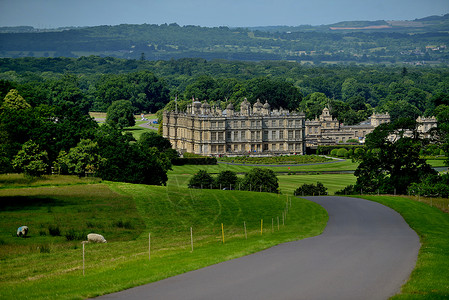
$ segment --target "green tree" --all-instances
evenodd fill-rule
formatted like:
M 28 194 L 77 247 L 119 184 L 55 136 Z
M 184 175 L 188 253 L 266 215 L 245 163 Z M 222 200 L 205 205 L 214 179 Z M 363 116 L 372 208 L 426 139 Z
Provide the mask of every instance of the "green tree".
M 161 185 L 165 185 L 168 179 L 167 172 L 171 167 L 171 163 L 167 156 L 154 147 L 143 147 L 138 143 L 134 143 L 134 139 L 131 134 L 124 134 L 118 129 L 107 124 L 100 127 L 96 135 L 95 141 L 98 142 L 99 154 L 103 159 L 95 175 L 105 180 L 146 184 Z
M 172 149 L 172 146 L 169 140 L 165 138 L 153 131 L 148 131 L 150 132 L 145 132 L 140 136 L 139 141 L 141 147 L 148 147 L 146 148 L 156 147 L 159 151 L 163 152 L 169 149 Z
M 356 189 L 363 189 L 364 192 L 375 192 L 378 190 L 383 193 L 393 193 L 396 188 L 396 193 L 405 194 L 410 183 L 418 182 L 427 175 L 436 173 L 425 160 L 420 158 L 420 151 L 425 145 L 427 141 L 420 138 L 418 134 L 416 121 L 412 119 L 400 119 L 392 123 L 382 124 L 366 137 L 366 145 L 367 151 L 359 157 L 360 163 L 354 174 L 357 178 Z M 411 131 L 411 136 L 404 134 Z
M 270 79 L 266 77 L 262 77 L 260 78 L 256 78 L 248 81 L 246 85 L 246 90 L 249 92 L 248 99 L 251 103 L 255 103 L 259 98 L 262 103 L 266 101 L 270 104 L 272 108 L 277 108 L 281 107 L 285 109 L 294 110 L 298 108 L 303 96 L 299 89 L 291 83 L 281 79 Z
M 253 168 L 247 173 L 245 175 L 242 181 L 242 189 L 247 190 L 267 192 L 271 192 L 275 193 L 278 191 L 279 187 L 278 179 L 276 175 L 273 170 L 262 168 Z
M 103 158 L 99 155 L 99 151 L 98 144 L 88 139 L 82 139 L 77 145 L 76 147 L 71 148 L 69 152 L 61 151 L 61 152 L 54 164 L 55 169 L 64 174 L 66 172 L 69 174 L 75 174 L 79 176 L 83 176 L 87 173 L 94 173 L 98 170 L 99 166 L 105 162 Z
M 2 108 L 6 108 L 20 110 L 26 109 L 31 107 L 32 106 L 28 103 L 26 101 L 19 93 L 16 89 L 11 89 L 7 94 L 3 100 Z
M 48 159 L 48 155 L 46 151 L 42 151 L 39 145 L 34 142 L 35 141 L 30 140 L 23 144 L 22 148 L 17 154 L 14 158 L 12 164 L 15 169 L 24 173 L 29 176 L 40 176 L 47 173 L 48 164 L 47 163 Z
M 190 188 L 209 188 L 213 186 L 214 186 L 214 180 L 212 176 L 205 170 L 199 170 L 194 176 L 190 178 L 188 186 Z
M 328 105 L 330 100 L 324 93 L 314 92 L 314 93 L 307 95 L 301 102 L 299 106 L 299 110 L 304 112 L 306 115 L 306 119 L 311 120 L 312 120 L 319 116 L 322 112 L 326 105 Z M 334 106 L 331 107 L 334 108 Z
M 229 170 L 225 170 L 220 172 L 215 179 L 215 184 L 218 188 L 220 185 L 224 188 L 235 188 L 238 178 L 235 172 Z
M 449 105 L 441 105 L 437 107 L 436 112 L 437 113 L 436 117 L 438 122 L 437 127 L 437 135 L 442 149 L 445 153 L 446 157 L 448 157 L 448 158 L 445 162 L 448 167 L 449 165 Z
M 129 127 L 135 125 L 134 110 L 135 110 L 130 101 L 126 100 L 118 100 L 113 102 L 107 110 L 106 123 L 112 125 L 116 125 L 120 128 Z
M 321 182 L 317 182 L 316 186 L 313 184 L 304 184 L 299 187 L 294 191 L 294 195 L 301 196 L 310 196 L 327 195 L 327 189 Z

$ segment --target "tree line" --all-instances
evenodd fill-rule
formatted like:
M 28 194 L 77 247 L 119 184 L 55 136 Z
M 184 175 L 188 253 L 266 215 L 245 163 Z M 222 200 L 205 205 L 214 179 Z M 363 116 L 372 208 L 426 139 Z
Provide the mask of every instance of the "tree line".
M 10 32 L 0 33 L 0 55 L 7 57 L 56 57 L 60 56 L 73 57 L 89 54 L 106 55 L 130 59 L 168 60 L 173 58 L 198 57 L 209 59 L 223 59 L 259 61 L 264 60 L 287 60 L 320 62 L 325 61 L 372 63 L 418 62 L 425 61 L 448 62 L 448 49 L 440 46 L 447 46 L 449 38 L 446 14 L 438 25 L 376 31 L 331 31 L 328 26 L 321 28 L 300 27 L 296 28 L 284 28 L 280 27 L 275 30 L 240 28 L 219 27 L 211 28 L 195 26 L 180 26 L 176 23 L 156 25 L 152 24 L 133 25 L 125 24 L 114 26 L 100 26 L 41 32 L 24 31 L 18 33 Z M 430 45 L 436 48 L 425 48 Z
M 84 103 L 84 109 L 92 111 L 106 111 L 113 101 L 124 100 L 130 101 L 137 112 L 155 112 L 163 108 L 171 101 L 177 98 L 179 107 L 184 107 L 192 98 L 209 101 L 213 104 L 225 106 L 226 101 L 232 102 L 237 109 L 245 97 L 253 104 L 257 99 L 267 101 L 272 106 L 304 111 L 308 119 L 316 118 L 325 106 L 329 106 L 333 116 L 344 124 L 355 124 L 367 118 L 373 112 L 388 112 L 393 119 L 407 116 L 413 118 L 419 115 L 431 116 L 439 105 L 449 105 L 449 71 L 444 67 L 418 67 L 404 66 L 400 67 L 343 65 L 327 66 L 305 66 L 298 63 L 286 62 L 262 62 L 258 63 L 223 61 L 209 61 L 202 59 L 185 59 L 156 62 L 95 57 L 70 58 L 24 59 L 0 59 L 0 78 L 4 87 L 0 89 L 0 97 L 4 97 L 8 91 L 7 85 L 16 88 L 30 103 L 43 101 L 53 105 L 53 94 L 60 98 L 59 89 L 65 96 Z

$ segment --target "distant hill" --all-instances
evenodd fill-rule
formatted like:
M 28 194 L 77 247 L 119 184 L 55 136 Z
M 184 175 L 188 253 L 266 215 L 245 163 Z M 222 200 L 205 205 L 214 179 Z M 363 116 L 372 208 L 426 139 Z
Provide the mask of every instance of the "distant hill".
M 273 26 L 244 28 L 181 26 L 175 23 L 171 24 L 153 25 L 148 24 L 86 27 L 78 28 L 61 28 L 50 30 L 37 29 L 28 26 L 0 27 L 0 57 L 76 57 L 93 55 L 132 59 L 165 60 L 183 58 L 219 59 L 253 61 L 270 60 L 286 60 L 299 61 L 307 63 L 336 62 L 375 63 L 449 63 L 449 14 L 442 16 L 435 16 L 409 21 L 347 21 L 329 25 L 313 26 L 308 25 L 296 26 Z

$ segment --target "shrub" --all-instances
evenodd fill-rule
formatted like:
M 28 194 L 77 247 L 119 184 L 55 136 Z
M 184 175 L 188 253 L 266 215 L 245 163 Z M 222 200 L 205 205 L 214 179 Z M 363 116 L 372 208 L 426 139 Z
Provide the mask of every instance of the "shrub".
M 347 143 L 358 143 L 359 142 L 358 139 L 349 139 L 348 138 Z
M 50 247 L 47 245 L 40 245 L 42 246 L 38 247 L 41 254 L 42 253 L 50 253 Z
M 354 155 L 357 157 L 364 154 L 365 152 L 366 151 L 362 148 L 356 148 L 354 151 Z
M 242 181 L 243 190 L 247 190 L 267 192 L 272 192 L 276 193 L 278 191 L 279 187 L 278 179 L 276 175 L 273 170 L 262 168 L 254 168 L 249 171 L 245 176 Z
M 86 235 L 84 232 L 79 232 L 72 228 L 73 229 L 69 229 L 64 235 L 67 241 L 78 240 L 83 240 Z
M 199 170 L 198 173 L 193 176 L 190 180 L 188 186 L 190 188 L 209 188 L 214 185 L 214 180 L 211 175 L 206 172 L 208 171 L 203 170 Z
M 316 186 L 313 184 L 304 184 L 299 187 L 294 191 L 294 195 L 303 196 L 308 196 L 323 195 L 327 195 L 327 189 L 321 182 L 317 182 Z
M 213 157 L 190 157 L 188 158 L 175 158 L 172 160 L 172 164 L 175 165 L 181 166 L 182 165 L 216 165 L 217 163 L 217 159 Z
M 113 224 L 115 227 L 127 229 L 134 229 L 134 225 L 130 222 L 132 221 L 127 220 L 127 221 L 120 220 L 113 223 Z
M 348 158 L 349 158 L 353 157 L 354 153 L 354 151 L 355 150 L 351 149 L 346 153 L 345 157 Z
M 217 175 L 217 176 L 215 180 L 215 184 L 218 188 L 221 184 L 222 187 L 227 187 L 225 188 L 231 187 L 229 188 L 235 187 L 236 184 L 238 180 L 236 173 L 228 170 L 226 170 L 221 172 Z
M 331 156 L 337 156 L 338 155 L 337 152 L 338 154 L 338 149 L 332 149 L 330 153 Z
M 355 187 L 354 185 L 349 185 L 347 186 L 341 190 L 336 191 L 335 194 L 336 195 L 352 195 L 356 194 Z
M 58 225 L 49 225 L 48 228 L 49 234 L 52 236 L 60 236 L 61 234 L 60 229 Z
M 340 148 L 339 150 L 338 148 L 337 155 L 339 157 L 345 157 L 345 156 L 348 151 L 349 150 L 347 150 L 344 148 Z

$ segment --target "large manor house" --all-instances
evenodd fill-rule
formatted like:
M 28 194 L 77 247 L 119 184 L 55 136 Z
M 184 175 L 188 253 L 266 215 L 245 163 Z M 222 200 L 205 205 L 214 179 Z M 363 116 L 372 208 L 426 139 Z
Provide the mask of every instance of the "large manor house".
M 306 154 L 306 148 L 313 148 L 319 145 L 324 145 L 345 143 L 349 140 L 356 140 L 363 144 L 366 135 L 374 130 L 376 126 L 390 121 L 389 114 L 373 114 L 368 120 L 357 125 L 347 126 L 340 123 L 332 117 L 328 108 L 324 108 L 321 115 L 313 120 L 306 120 L 303 112 L 292 112 L 282 109 L 272 109 L 268 103 L 263 104 L 258 100 L 253 106 L 245 99 L 240 105 L 240 111 L 236 111 L 231 102 L 224 111 L 217 107 L 212 107 L 206 102 L 201 103 L 197 100 L 188 106 L 186 112 L 170 111 L 165 111 L 163 117 L 163 136 L 170 140 L 173 147 L 182 153 L 186 152 L 203 155 L 214 156 L 236 156 L 247 155 L 264 156 Z M 420 132 L 425 133 L 437 125 L 435 118 L 418 118 Z

